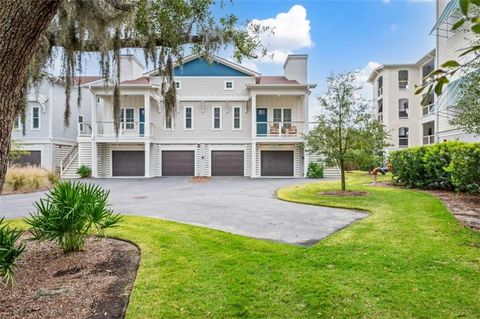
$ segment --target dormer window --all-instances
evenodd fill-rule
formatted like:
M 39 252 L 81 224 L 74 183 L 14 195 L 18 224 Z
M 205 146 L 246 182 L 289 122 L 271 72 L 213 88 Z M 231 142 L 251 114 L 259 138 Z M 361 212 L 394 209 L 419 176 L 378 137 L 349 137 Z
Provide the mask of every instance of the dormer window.
M 181 90 L 181 82 L 179 81 L 175 81 L 175 86 L 176 90 Z
M 234 82 L 232 81 L 225 81 L 225 84 L 224 89 L 227 90 L 233 90 L 234 88 Z

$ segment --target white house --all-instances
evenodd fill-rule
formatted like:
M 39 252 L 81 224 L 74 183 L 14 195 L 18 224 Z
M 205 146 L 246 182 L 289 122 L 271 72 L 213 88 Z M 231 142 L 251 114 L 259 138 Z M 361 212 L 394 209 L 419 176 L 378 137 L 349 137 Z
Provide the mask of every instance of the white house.
M 307 82 L 308 55 L 289 55 L 285 62 L 283 76 L 264 76 L 233 62 L 217 57 L 210 63 L 194 55 L 185 58 L 182 65 L 176 66 L 174 71 L 177 93 L 177 107 L 172 117 L 167 117 L 160 91 L 161 80 L 156 69 L 144 74 L 144 67 L 138 59 L 131 55 L 121 56 L 121 123 L 119 135 L 115 134 L 112 108 L 113 86 L 106 86 L 102 79 L 84 86 L 91 91 L 91 122 L 85 121 L 79 125 L 77 143 L 72 147 L 67 165 L 61 169 L 63 176 L 73 177 L 78 167 L 84 165 L 91 167 L 95 177 L 138 176 L 150 177 L 159 176 L 246 176 L 250 177 L 273 176 L 304 177 L 308 159 L 303 149 L 303 135 L 308 130 L 308 98 L 313 85 Z
M 64 122 L 65 102 L 65 88 L 64 83 L 61 79 L 53 77 L 46 77 L 35 87 L 30 90 L 27 97 L 27 103 L 25 113 L 25 123 L 23 124 L 19 115 L 15 120 L 11 139 L 29 153 L 21 157 L 17 162 L 21 164 L 28 164 L 37 165 L 52 171 L 60 171 L 62 160 L 76 142 L 78 134 L 77 130 L 79 121 L 90 121 L 90 91 L 82 89 L 82 99 L 80 105 L 77 105 L 77 86 L 71 91 L 71 112 L 69 120 L 70 125 L 66 126 Z M 78 77 L 75 81 L 84 84 L 98 79 L 101 77 Z

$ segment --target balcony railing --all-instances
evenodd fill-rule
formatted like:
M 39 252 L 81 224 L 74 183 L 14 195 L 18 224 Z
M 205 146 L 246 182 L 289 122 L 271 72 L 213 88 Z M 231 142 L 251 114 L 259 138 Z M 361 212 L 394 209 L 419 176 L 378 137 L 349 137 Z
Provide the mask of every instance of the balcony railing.
M 426 115 L 432 114 L 434 105 L 434 103 L 427 105 L 422 107 L 422 115 L 424 116 L 428 116 Z
M 257 137 L 274 137 L 272 138 L 281 137 L 287 138 L 290 137 L 299 137 L 303 134 L 304 122 L 296 121 L 282 122 L 278 122 L 271 121 L 267 122 L 257 122 Z
M 118 137 L 145 137 L 145 130 L 147 123 L 143 122 L 121 122 L 119 128 Z M 117 136 L 115 130 L 115 122 L 97 122 L 96 136 L 103 137 L 113 137 Z M 79 123 L 78 131 L 80 136 L 92 136 L 92 131 L 93 129 L 91 123 Z M 153 130 L 153 123 L 150 123 L 150 132 L 154 131 Z
M 423 136 L 423 145 L 434 144 L 435 142 L 435 136 L 433 135 L 429 135 L 427 136 Z

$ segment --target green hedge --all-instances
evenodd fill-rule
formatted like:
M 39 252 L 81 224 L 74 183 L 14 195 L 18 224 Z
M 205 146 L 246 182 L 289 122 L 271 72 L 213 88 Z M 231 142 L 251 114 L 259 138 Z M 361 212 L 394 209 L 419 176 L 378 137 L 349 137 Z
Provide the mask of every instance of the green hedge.
M 408 187 L 440 189 L 446 189 L 458 191 L 480 192 L 480 143 L 449 142 L 445 142 L 427 146 L 415 147 L 393 152 L 390 155 L 393 176 L 394 180 Z

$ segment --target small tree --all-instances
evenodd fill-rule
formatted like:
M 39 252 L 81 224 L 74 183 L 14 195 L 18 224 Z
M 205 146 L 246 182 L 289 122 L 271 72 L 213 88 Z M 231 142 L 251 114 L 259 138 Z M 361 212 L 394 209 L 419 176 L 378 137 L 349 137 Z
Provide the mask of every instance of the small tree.
M 322 113 L 318 118 L 317 127 L 306 136 L 307 145 L 310 151 L 322 154 L 329 161 L 336 163 L 340 169 L 341 175 L 341 190 L 346 191 L 345 171 L 347 162 L 356 161 L 368 154 L 372 158 L 383 153 L 383 149 L 388 145 L 386 141 L 388 134 L 385 129 L 384 125 L 373 119 L 368 110 L 368 104 L 359 94 L 360 87 L 355 84 L 357 77 L 356 73 L 331 74 L 328 78 L 328 86 L 327 93 L 318 99 L 322 108 Z

